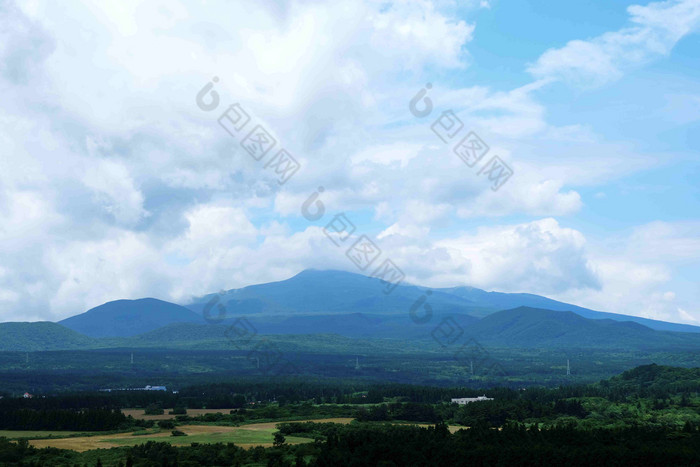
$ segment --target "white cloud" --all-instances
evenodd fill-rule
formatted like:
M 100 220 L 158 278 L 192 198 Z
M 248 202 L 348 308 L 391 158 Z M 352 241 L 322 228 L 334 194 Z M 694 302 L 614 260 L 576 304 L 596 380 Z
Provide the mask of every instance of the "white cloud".
M 654 2 L 645 6 L 633 5 L 628 8 L 632 25 L 614 32 L 609 32 L 589 40 L 572 40 L 561 48 L 548 50 L 529 68 L 529 72 L 539 79 L 561 79 L 585 86 L 594 86 L 619 78 L 625 69 L 642 64 L 659 56 L 667 55 L 676 43 L 684 36 L 697 31 L 700 26 L 700 2 L 696 0 L 670 0 L 662 2 Z
M 569 290 L 558 295 L 559 299 L 595 309 L 657 319 L 691 323 L 700 318 L 700 311 L 697 307 L 697 285 L 691 282 L 687 286 L 677 278 L 684 276 L 681 268 L 696 266 L 700 261 L 700 245 L 697 240 L 697 222 L 655 222 L 634 228 L 629 234 L 612 237 L 591 247 L 591 261 L 599 275 L 602 286 L 599 290 Z M 683 287 L 683 294 L 676 293 L 669 287 Z M 685 313 L 680 313 L 681 307 Z
M 434 115 L 421 121 L 408 114 L 407 103 L 429 77 L 462 72 L 469 64 L 469 48 L 476 25 L 467 16 L 480 2 L 470 2 L 457 17 L 454 2 L 402 1 L 349 1 L 213 2 L 204 7 L 188 2 L 0 3 L 0 92 L 5 97 L 0 112 L 0 214 L 0 256 L 0 319 L 62 318 L 112 299 L 151 295 L 176 301 L 215 290 L 286 278 L 307 267 L 354 269 L 342 252 L 328 241 L 320 229 L 336 211 L 372 213 L 382 247 L 419 283 L 442 285 L 468 284 L 501 290 L 567 294 L 601 305 L 605 295 L 614 297 L 615 310 L 639 311 L 623 306 L 625 297 L 640 305 L 652 292 L 663 311 L 672 306 L 694 313 L 668 281 L 674 266 L 694 262 L 697 246 L 690 232 L 655 224 L 640 228 L 628 239 L 637 252 L 607 261 L 589 253 L 583 234 L 551 218 L 579 212 L 584 202 L 574 187 L 600 184 L 657 162 L 622 145 L 604 141 L 584 124 L 551 125 L 539 92 L 553 78 L 563 76 L 607 77 L 670 49 L 676 40 L 696 28 L 695 7 L 690 2 L 631 7 L 633 27 L 545 53 L 532 70 L 542 80 L 507 91 L 481 86 L 449 88 L 449 76 L 432 88 Z M 283 188 L 215 122 L 225 107 L 234 102 L 240 103 L 303 163 L 303 169 Z M 432 133 L 429 124 L 448 107 L 490 144 L 490 156 L 498 154 L 514 168 L 515 176 L 497 193 Z M 311 225 L 299 217 L 301 204 L 321 185 L 327 211 L 325 219 Z M 216 74 L 221 107 L 207 114 L 195 106 L 194 95 Z M 486 219 L 493 225 L 469 233 L 456 232 L 464 220 Z M 545 216 L 536 221 L 498 226 L 499 216 Z M 623 48 L 642 50 L 620 61 Z M 653 255 L 653 251 L 668 251 L 669 263 Z M 621 283 L 625 271 L 631 271 L 632 285 Z M 591 60 L 579 66 L 581 53 Z
M 99 201 L 109 213 L 113 215 L 117 222 L 127 225 L 135 225 L 148 214 L 143 207 L 144 198 L 142 193 L 137 189 L 126 167 L 118 162 L 104 160 L 92 164 L 88 167 L 83 178 L 83 183 L 95 193 Z
M 399 264 L 404 265 L 408 276 L 418 283 L 434 286 L 470 285 L 491 290 L 550 294 L 572 289 L 600 288 L 597 274 L 587 256 L 584 236 L 578 231 L 560 226 L 552 217 L 522 224 L 481 227 L 474 233 L 448 235 L 438 241 L 426 237 L 426 232 L 412 228 L 393 226 L 381 234 L 382 244 L 390 256 Z

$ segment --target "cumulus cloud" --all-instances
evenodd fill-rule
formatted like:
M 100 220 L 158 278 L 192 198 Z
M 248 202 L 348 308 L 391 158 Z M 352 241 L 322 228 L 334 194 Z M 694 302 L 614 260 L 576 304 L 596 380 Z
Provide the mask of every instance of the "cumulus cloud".
M 590 260 L 598 273 L 602 287 L 597 290 L 569 290 L 559 294 L 558 298 L 595 309 L 610 311 L 662 320 L 677 321 L 693 324 L 700 315 L 697 305 L 698 296 L 697 285 L 692 275 L 682 280 L 673 280 L 674 276 L 685 275 L 680 268 L 695 268 L 700 261 L 700 248 L 696 233 L 699 226 L 697 222 L 653 222 L 635 228 L 628 235 L 617 235 L 597 243 L 590 255 Z M 680 293 L 668 289 L 678 287 Z
M 441 239 L 435 241 L 431 236 L 440 235 L 439 231 L 429 232 L 411 225 L 394 224 L 380 234 L 381 244 L 398 264 L 403 264 L 408 275 L 414 282 L 443 287 L 466 284 L 491 290 L 553 294 L 572 289 L 599 289 L 601 285 L 596 271 L 588 256 L 585 237 L 581 232 L 570 228 L 562 227 L 553 217 L 520 224 L 480 227 L 474 232 L 443 235 Z
M 550 218 L 523 224 L 505 227 L 481 228 L 477 234 L 439 241 L 436 245 L 449 251 L 451 257 L 459 257 L 470 264 L 470 270 L 464 282 L 492 289 L 512 291 L 536 291 L 535 293 L 551 294 L 572 288 L 600 288 L 600 283 L 596 273 L 587 257 L 584 236 L 576 230 L 561 227 L 556 220 Z
M 531 70 L 539 81 L 509 90 L 435 83 L 429 95 L 436 107 L 432 117 L 417 121 L 407 110 L 408 102 L 431 77 L 468 70 L 476 23 L 469 15 L 489 2 L 468 2 L 457 15 L 454 3 L 423 0 L 300 2 L 210 2 L 206 7 L 188 2 L 0 3 L 0 90 L 4 99 L 0 114 L 0 212 L 4 221 L 0 228 L 0 319 L 59 319 L 112 299 L 150 296 L 185 301 L 192 295 L 288 277 L 307 267 L 353 269 L 346 257 L 323 235 L 322 226 L 333 213 L 347 212 L 372 224 L 368 229 L 415 282 L 439 285 L 469 284 L 493 289 L 559 294 L 600 291 L 612 294 L 627 290 L 614 276 L 626 267 L 637 271 L 637 288 L 661 286 L 670 273 L 659 260 L 604 263 L 590 256 L 584 234 L 551 217 L 574 214 L 584 206 L 577 186 L 598 184 L 653 163 L 629 148 L 605 141 L 584 125 L 556 126 L 547 121 L 547 110 L 537 94 L 549 80 L 576 70 L 568 59 L 582 53 L 592 57 L 586 75 L 614 74 L 626 67 L 617 60 L 623 45 L 642 48 L 635 64 L 668 51 L 677 39 L 695 29 L 695 6 L 685 1 L 630 8 L 633 27 L 577 46 L 546 52 Z M 302 163 L 302 169 L 284 187 L 216 123 L 224 108 L 237 101 Z M 450 108 L 491 146 L 489 156 L 498 155 L 515 169 L 516 175 L 497 193 L 429 129 L 439 114 Z M 678 262 L 696 247 L 686 233 L 682 243 L 658 224 L 639 229 L 630 242 L 673 244 Z M 309 223 L 301 217 L 300 205 L 322 185 L 327 214 L 321 222 Z M 207 113 L 195 105 L 195 94 L 216 75 L 220 107 Z M 490 226 L 463 233 L 462 220 L 489 219 Z M 536 216 L 536 221 L 500 221 L 503 216 Z M 659 303 L 674 304 L 692 313 L 693 307 L 660 296 Z

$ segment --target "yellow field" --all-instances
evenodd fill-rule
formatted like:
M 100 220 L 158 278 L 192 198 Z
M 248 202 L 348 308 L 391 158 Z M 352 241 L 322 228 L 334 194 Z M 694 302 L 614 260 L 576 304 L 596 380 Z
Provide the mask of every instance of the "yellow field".
M 232 442 L 241 447 L 263 446 L 267 447 L 272 446 L 273 436 L 277 422 L 267 422 L 236 427 L 205 425 L 186 425 L 175 428 L 189 436 L 175 437 L 171 436 L 171 430 L 165 430 L 154 434 L 134 436 L 130 433 L 126 433 L 57 439 L 42 439 L 30 440 L 29 443 L 37 448 L 50 447 L 73 450 L 81 452 L 96 449 L 136 445 L 151 441 L 169 442 L 174 445 L 188 445 L 195 442 L 202 443 Z M 353 418 L 335 418 L 333 419 L 309 420 L 304 421 L 341 423 L 345 424 L 351 422 Z M 287 437 L 285 441 L 289 444 L 296 444 L 312 442 L 310 438 Z
M 58 436 L 67 436 L 68 432 L 20 432 L 16 431 L 6 432 L 15 438 L 19 437 L 18 433 L 33 433 L 35 437 L 46 436 L 50 433 L 57 438 L 45 439 L 33 439 L 28 442 L 37 448 L 50 447 L 73 450 L 81 452 L 94 449 L 103 449 L 122 446 L 132 446 L 151 441 L 167 442 L 176 445 L 188 445 L 192 443 L 233 443 L 240 447 L 247 448 L 255 446 L 272 447 L 274 433 L 277 425 L 280 421 L 243 425 L 238 427 L 207 425 L 189 425 L 177 426 L 176 429 L 187 434 L 188 436 L 175 437 L 171 436 L 171 430 L 156 431 L 152 434 L 138 435 L 131 433 L 125 433 L 64 438 L 58 438 Z M 311 422 L 349 424 L 353 418 L 331 418 L 327 419 L 301 420 L 297 422 Z M 310 438 L 286 437 L 286 443 L 291 444 L 296 444 L 312 442 Z M 449 430 L 453 433 L 466 427 L 458 426 L 449 426 Z M 414 424 L 423 427 L 433 426 L 428 424 Z

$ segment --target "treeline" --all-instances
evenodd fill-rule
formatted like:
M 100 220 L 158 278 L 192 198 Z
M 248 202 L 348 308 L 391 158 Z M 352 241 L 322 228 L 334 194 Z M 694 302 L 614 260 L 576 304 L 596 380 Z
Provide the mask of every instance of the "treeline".
M 156 403 L 164 407 L 208 408 L 213 409 L 242 407 L 249 402 L 276 401 L 281 405 L 310 401 L 314 403 L 353 404 L 380 403 L 390 399 L 402 402 L 424 403 L 435 404 L 459 397 L 472 397 L 483 394 L 501 400 L 524 399 L 547 404 L 562 399 L 589 397 L 602 397 L 612 401 L 622 401 L 634 397 L 666 399 L 675 394 L 695 394 L 700 392 L 700 369 L 693 369 L 661 366 L 652 364 L 639 367 L 598 383 L 585 385 L 570 385 L 553 388 L 534 387 L 522 388 L 499 387 L 478 389 L 467 387 L 439 387 L 392 383 L 376 383 L 358 380 L 340 380 L 316 378 L 280 377 L 274 378 L 246 377 L 227 382 L 193 385 L 182 388 L 177 395 L 167 391 L 116 391 L 109 393 L 67 393 L 45 398 L 36 397 L 28 400 L 31 408 L 68 408 L 76 409 L 92 407 L 109 408 L 143 407 Z M 16 399 L 6 397 L 0 400 L 0 410 L 9 402 Z
M 133 425 L 133 419 L 129 419 L 117 409 L 93 409 L 80 410 L 46 409 L 35 410 L 31 409 L 13 409 L 0 411 L 0 429 L 11 430 L 57 430 L 80 431 L 105 431 L 126 428 Z
M 281 406 L 274 404 L 261 405 L 252 408 L 233 410 L 229 413 L 213 413 L 196 416 L 186 415 L 177 415 L 176 420 L 180 423 L 200 422 L 211 423 L 227 423 L 234 424 L 259 420 L 290 420 L 308 418 L 330 418 L 345 417 L 354 418 L 360 421 L 399 421 L 429 423 L 443 422 L 468 426 L 479 424 L 486 424 L 490 426 L 500 426 L 509 421 L 531 422 L 540 420 L 553 420 L 561 416 L 568 416 L 581 419 L 589 415 L 579 400 L 574 399 L 543 403 L 534 402 L 526 400 L 497 400 L 478 402 L 462 405 L 445 403 L 439 404 L 403 403 L 397 402 L 363 406 L 351 405 L 314 405 L 310 403 L 292 404 Z
M 479 425 L 451 434 L 445 423 L 426 428 L 412 426 L 366 423 L 343 425 L 325 423 L 312 426 L 315 442 L 291 446 L 285 443 L 285 434 L 309 433 L 305 424 L 287 424 L 290 428 L 277 437 L 276 447 L 246 449 L 230 444 L 196 444 L 180 447 L 150 441 L 142 445 L 81 453 L 50 448 L 35 449 L 22 440 L 16 444 L 0 438 L 0 466 L 74 465 L 136 467 L 178 467 L 244 465 L 264 465 L 282 467 L 404 466 L 436 466 L 508 465 L 635 466 L 698 465 L 700 461 L 700 432 L 693 426 L 679 433 L 662 429 L 636 427 L 601 430 L 579 430 L 566 425 L 543 427 L 508 424 L 498 430 Z
M 614 430 L 578 430 L 565 426 L 540 429 L 534 426 L 528 429 L 518 424 L 506 425 L 500 430 L 477 426 L 450 435 L 446 425 L 440 424 L 427 429 L 408 426 L 338 426 L 335 433 L 329 434 L 313 464 L 317 466 L 400 465 L 426 466 L 439 465 L 465 466 L 470 465 L 641 465 L 649 466 L 682 465 L 696 465 L 700 460 L 700 433 L 692 431 L 680 436 L 672 436 L 665 430 L 630 428 Z
M 120 400 L 105 394 L 81 393 L 68 393 L 54 396 L 29 398 L 16 398 L 6 397 L 0 400 L 0 411 L 16 409 L 32 409 L 36 410 L 45 409 L 83 409 L 92 408 L 117 409 L 121 407 Z
M 193 386 L 183 389 L 180 394 L 182 400 L 212 408 L 235 407 L 243 401 L 262 401 L 277 400 L 281 405 L 311 400 L 316 403 L 355 404 L 380 403 L 388 399 L 406 402 L 433 404 L 443 402 L 449 402 L 451 398 L 472 397 L 483 394 L 498 400 L 527 400 L 544 404 L 552 403 L 564 399 L 591 397 L 601 397 L 613 401 L 621 401 L 632 398 L 646 398 L 665 399 L 673 395 L 700 393 L 700 369 L 669 367 L 652 364 L 639 367 L 598 383 L 583 385 L 570 385 L 553 388 L 534 387 L 518 388 L 501 387 L 478 389 L 463 387 L 437 387 L 391 383 L 381 384 L 359 381 L 338 381 L 279 378 L 272 382 L 268 380 L 250 380 L 242 379 L 235 382 Z

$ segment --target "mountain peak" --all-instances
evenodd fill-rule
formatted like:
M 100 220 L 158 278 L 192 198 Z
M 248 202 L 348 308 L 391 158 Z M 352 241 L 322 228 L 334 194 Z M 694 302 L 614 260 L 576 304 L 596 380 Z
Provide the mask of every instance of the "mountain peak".
M 123 299 L 112 301 L 91 309 L 83 313 L 63 320 L 58 323 L 63 326 L 91 337 L 109 337 L 137 335 L 173 323 L 202 321 L 201 317 L 185 307 L 154 298 L 143 298 L 134 300 Z

